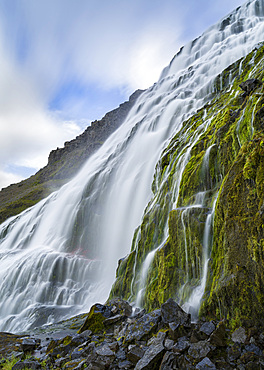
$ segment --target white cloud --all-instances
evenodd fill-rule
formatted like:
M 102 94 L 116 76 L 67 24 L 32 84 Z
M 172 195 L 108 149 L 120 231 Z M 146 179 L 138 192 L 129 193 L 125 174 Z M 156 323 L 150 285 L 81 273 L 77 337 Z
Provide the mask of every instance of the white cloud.
M 62 103 L 60 109 L 64 110 L 60 115 L 49 111 L 49 104 L 61 91 L 62 87 L 72 83 L 86 87 L 90 94 L 97 94 L 99 89 L 106 91 L 116 88 L 123 92 L 123 96 L 138 88 L 146 88 L 157 80 L 161 71 L 186 40 L 198 35 L 194 34 L 201 26 L 203 31 L 211 24 L 238 5 L 239 0 L 217 0 L 211 4 L 204 0 L 191 0 L 186 3 L 179 0 L 135 0 L 131 1 L 115 0 L 28 0 L 10 0 L 0 3 L 0 164 L 1 176 L 7 178 L 10 174 L 3 174 L 5 166 L 11 164 L 39 168 L 46 164 L 49 152 L 80 133 L 79 118 L 87 118 L 80 113 L 89 102 L 86 95 L 81 94 L 62 96 Z M 74 114 L 79 114 L 78 119 L 73 120 Z M 221 15 L 214 19 L 221 10 Z M 94 86 L 98 90 L 91 90 Z
M 15 174 L 0 170 L 0 190 L 5 187 L 6 187 L 11 184 L 16 183 L 24 179 L 23 178 L 23 177 Z

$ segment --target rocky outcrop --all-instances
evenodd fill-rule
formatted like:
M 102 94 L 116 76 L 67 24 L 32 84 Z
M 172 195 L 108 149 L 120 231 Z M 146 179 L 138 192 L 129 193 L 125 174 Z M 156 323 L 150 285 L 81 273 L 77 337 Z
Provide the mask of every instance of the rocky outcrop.
M 12 361 L 13 365 L 12 370 L 22 369 L 26 367 L 32 369 L 128 369 L 144 370 L 201 369 L 261 369 L 264 365 L 264 357 L 263 352 L 264 334 L 256 328 L 246 329 L 241 327 L 232 333 L 227 328 L 225 322 L 209 321 L 200 321 L 196 323 L 191 323 L 191 317 L 187 314 L 171 299 L 164 303 L 161 308 L 149 313 L 138 310 L 132 314 L 132 308 L 128 302 L 117 299 L 105 305 L 97 304 L 92 307 L 84 323 L 77 332 L 67 332 L 67 326 L 71 326 L 75 318 L 60 324 L 61 328 L 64 324 L 64 330 L 60 332 L 55 331 L 56 325 L 40 329 L 43 334 L 33 334 L 23 338 L 9 334 L 2 333 L 0 337 L 0 344 L 3 351 L 7 347 L 12 337 L 12 350 L 3 355 L 1 365 L 6 366 Z M 114 319 L 117 315 L 121 318 L 117 323 Z M 6 337 L 5 344 L 1 342 Z M 177 328 L 172 332 L 171 327 Z M 109 319 L 113 319 L 110 324 Z
M 78 171 L 85 162 L 105 141 L 124 121 L 128 113 L 143 90 L 136 90 L 130 97 L 128 101 L 122 104 L 116 109 L 108 113 L 100 120 L 92 122 L 90 126 L 80 135 L 73 140 L 65 143 L 63 148 L 58 148 L 50 153 L 47 165 L 30 178 L 19 183 L 8 186 L 0 191 L 0 224 L 9 217 L 17 214 L 21 212 L 25 209 L 35 204 L 44 198 L 70 180 Z

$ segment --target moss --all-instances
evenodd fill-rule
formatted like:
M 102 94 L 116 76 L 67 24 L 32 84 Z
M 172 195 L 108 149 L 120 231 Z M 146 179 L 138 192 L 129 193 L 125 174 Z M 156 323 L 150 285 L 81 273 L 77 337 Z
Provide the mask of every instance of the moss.
M 257 314 L 258 309 L 263 312 L 261 300 L 263 295 L 261 286 L 263 282 L 262 270 L 263 256 L 264 172 L 263 149 L 264 110 L 263 85 L 247 96 L 240 89 L 239 84 L 249 78 L 264 79 L 263 65 L 264 47 L 260 47 L 226 69 L 216 80 L 212 100 L 182 124 L 181 128 L 164 150 L 157 165 L 152 187 L 153 197 L 146 208 L 140 228 L 136 231 L 130 255 L 121 262 L 117 272 L 117 279 L 111 294 L 134 300 L 140 285 L 142 264 L 150 251 L 157 250 L 147 275 L 144 289 L 143 306 L 149 310 L 159 307 L 167 298 L 172 297 L 181 303 L 188 298 L 201 279 L 203 260 L 204 229 L 207 216 L 211 211 L 215 196 L 219 193 L 215 214 L 214 230 L 209 243 L 212 250 L 205 295 L 201 313 L 210 318 L 232 318 L 231 327 L 248 320 L 250 309 L 250 299 L 259 308 L 253 309 L 253 316 Z
M 106 318 L 102 313 L 98 311 L 97 306 L 98 305 L 94 305 L 90 310 L 89 314 L 81 328 L 79 329 L 78 333 L 81 333 L 85 331 L 86 330 L 90 330 L 95 334 L 100 333 L 105 331 L 105 329 L 104 322 Z
M 201 313 L 218 318 L 223 317 L 231 320 L 231 326 L 245 325 L 250 326 L 253 322 L 262 325 L 262 317 L 264 310 L 264 273 L 263 269 L 264 255 L 263 247 L 264 243 L 263 216 L 262 207 L 264 198 L 263 187 L 264 151 L 261 137 L 255 136 L 252 141 L 248 143 L 243 147 L 239 156 L 225 179 L 220 193 L 216 210 L 214 233 L 217 237 L 213 246 L 211 267 L 212 271 L 207 284 L 207 292 Z

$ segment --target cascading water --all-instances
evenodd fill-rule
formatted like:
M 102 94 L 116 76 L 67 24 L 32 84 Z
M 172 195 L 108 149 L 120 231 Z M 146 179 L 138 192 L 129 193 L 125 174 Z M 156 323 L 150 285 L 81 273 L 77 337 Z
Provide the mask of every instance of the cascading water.
M 209 99 L 213 89 L 215 77 L 232 62 L 245 55 L 264 37 L 264 0 L 252 0 L 232 13 L 228 17 L 211 28 L 195 41 L 188 44 L 177 54 L 169 66 L 164 70 L 158 83 L 141 95 L 122 126 L 118 129 L 86 164 L 77 176 L 60 190 L 33 207 L 3 223 L 0 228 L 1 255 L 0 264 L 0 330 L 20 331 L 65 317 L 89 308 L 92 303 L 106 299 L 115 277 L 115 271 L 118 260 L 129 252 L 134 231 L 140 223 L 144 209 L 151 197 L 151 185 L 156 164 L 170 137 L 180 130 L 183 122 Z M 176 185 L 172 202 L 176 203 L 178 189 Z M 164 231 L 165 237 L 167 226 Z

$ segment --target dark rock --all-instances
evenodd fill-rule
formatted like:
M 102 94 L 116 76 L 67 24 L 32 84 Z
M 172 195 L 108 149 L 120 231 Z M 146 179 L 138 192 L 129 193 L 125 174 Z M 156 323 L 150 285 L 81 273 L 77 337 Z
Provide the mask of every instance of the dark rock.
M 125 369 L 130 369 L 134 368 L 134 365 L 130 362 L 127 360 L 125 361 L 120 362 L 118 363 L 118 367 L 119 369 L 123 369 L 127 370 Z
M 111 357 L 109 358 L 114 359 L 115 355 L 115 353 L 110 349 L 108 344 L 103 344 L 101 345 L 95 349 L 95 353 L 100 356 L 107 357 Z
M 166 332 L 159 332 L 157 336 L 153 336 L 147 343 L 147 346 L 156 345 L 164 345 L 165 340 L 166 338 L 166 334 L 167 336 Z
M 119 348 L 119 349 L 116 354 L 116 357 L 117 359 L 122 361 L 126 359 L 126 354 L 124 349 L 123 348 Z
M 227 349 L 228 359 L 231 363 L 239 358 L 240 358 L 241 354 L 242 354 L 241 349 L 241 345 L 239 343 L 235 343 L 235 344 Z
M 169 298 L 165 303 L 161 305 L 161 313 L 162 321 L 166 324 L 174 323 L 179 325 L 183 325 L 189 327 L 190 327 L 191 321 L 191 315 L 186 313 L 182 309 L 173 299 Z
M 188 350 L 188 355 L 194 358 L 195 359 L 200 359 L 206 357 L 211 350 L 215 348 L 216 347 L 212 347 L 209 342 L 205 341 L 199 341 L 201 342 L 191 344 Z
M 99 333 L 105 330 L 104 321 L 112 316 L 111 307 L 109 306 L 105 306 L 98 303 L 91 307 L 89 314 L 84 323 L 80 329 L 78 333 L 80 334 L 86 330 L 90 330 L 94 333 Z
M 31 353 L 32 352 L 37 348 L 40 343 L 40 341 L 38 341 L 32 338 L 25 338 L 22 340 L 21 347 L 21 348 L 24 353 L 29 352 Z
M 187 326 L 179 324 L 179 323 L 172 322 L 168 324 L 169 328 L 169 337 L 175 341 L 179 339 L 179 338 L 188 334 L 189 329 Z
M 89 356 L 90 355 L 94 354 L 95 347 L 95 343 L 93 342 L 91 343 L 89 343 L 89 345 L 82 348 L 83 347 L 76 348 L 72 351 L 71 358 L 74 359 L 78 359 L 84 357 L 84 358 Z
M 124 315 L 128 317 L 132 315 L 132 306 L 126 301 L 119 299 L 113 299 L 108 302 L 109 307 L 110 305 L 111 307 L 111 311 L 113 315 Z
M 120 314 L 116 315 L 105 320 L 104 320 L 103 324 L 106 326 L 110 326 L 115 324 L 119 324 L 126 319 L 126 316 L 124 315 L 118 315 Z
M 41 365 L 36 361 L 30 360 L 25 360 L 23 361 L 18 361 L 12 368 L 12 370 L 21 370 L 26 369 L 37 370 L 42 369 Z
M 179 369 L 178 364 L 178 360 L 177 362 L 178 356 L 178 355 L 172 352 L 166 352 L 163 358 L 159 369 L 162 370 L 170 370 Z
M 141 317 L 131 324 L 125 329 L 125 342 L 129 343 L 130 342 L 134 342 L 132 341 L 139 340 L 138 341 L 149 337 L 155 330 L 156 329 L 158 324 L 161 320 L 161 312 L 160 310 L 156 310 L 152 312 L 145 315 Z
M 174 341 L 170 339 L 166 339 L 164 343 L 164 348 L 165 346 L 166 350 L 171 350 L 174 345 Z
M 135 364 L 144 356 L 145 350 L 144 350 L 140 347 L 136 345 L 132 345 L 129 349 L 128 354 L 127 352 L 127 357 L 130 362 L 134 364 Z
M 172 351 L 175 353 L 180 354 L 187 350 L 190 346 L 190 343 L 188 341 L 184 340 L 180 340 L 172 347 Z
M 259 347 L 254 344 L 249 344 L 251 345 L 246 345 L 245 348 L 244 352 L 251 352 L 257 355 L 258 356 L 264 355 L 263 354 L 262 350 Z
M 215 330 L 211 335 L 210 338 L 210 342 L 212 345 L 219 346 L 219 347 L 226 346 L 228 336 L 227 333 L 225 325 L 223 322 L 220 322 Z
M 209 369 L 216 369 L 216 367 L 208 357 L 206 357 L 196 365 L 196 369 L 202 370 Z
M 262 85 L 262 82 L 260 80 L 256 79 L 250 79 L 248 80 L 243 82 L 238 86 L 248 95 L 257 88 L 261 85 Z
M 216 328 L 213 322 L 211 321 L 209 322 L 205 322 L 200 328 L 200 332 L 204 333 L 209 337 Z
M 152 370 L 159 369 L 160 364 L 162 360 L 163 356 L 165 352 L 165 349 L 163 345 L 155 345 L 157 346 L 152 346 L 148 348 L 143 357 L 138 362 L 135 368 L 135 370 L 147 370 L 151 369 Z
M 241 343 L 245 343 L 247 336 L 246 337 L 246 332 L 244 328 L 241 327 L 239 328 L 232 333 L 232 338 L 233 342 Z

